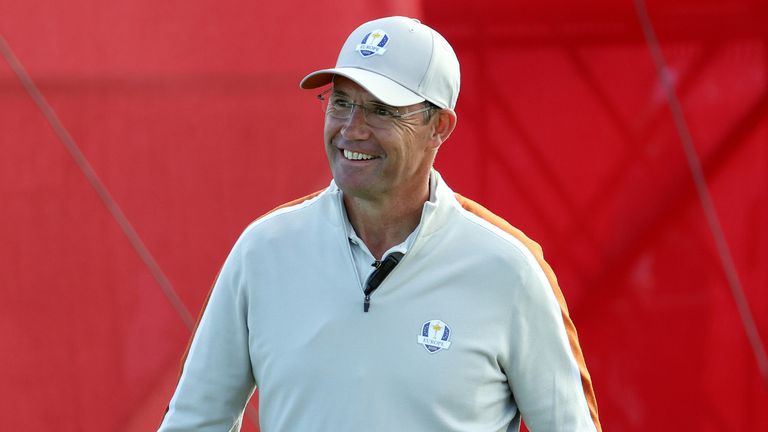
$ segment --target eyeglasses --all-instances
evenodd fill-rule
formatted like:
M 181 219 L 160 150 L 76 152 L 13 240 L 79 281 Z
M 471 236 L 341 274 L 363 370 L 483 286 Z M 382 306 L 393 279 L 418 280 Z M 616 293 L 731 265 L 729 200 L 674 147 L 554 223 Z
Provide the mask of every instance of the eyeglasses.
M 398 108 L 384 104 L 372 102 L 363 104 L 359 104 L 352 102 L 349 98 L 337 93 L 331 93 L 331 88 L 316 96 L 323 103 L 326 113 L 330 116 L 337 119 L 350 119 L 353 115 L 355 108 L 362 110 L 364 120 L 370 126 L 380 128 L 384 128 L 404 119 L 420 113 L 427 112 L 437 107 L 431 105 L 418 110 L 401 113 Z

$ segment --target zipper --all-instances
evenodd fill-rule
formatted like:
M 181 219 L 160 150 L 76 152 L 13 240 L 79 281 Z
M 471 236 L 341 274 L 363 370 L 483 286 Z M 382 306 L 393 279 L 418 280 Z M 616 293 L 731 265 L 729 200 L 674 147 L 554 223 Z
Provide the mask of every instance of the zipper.
M 389 274 L 397 265 L 401 260 L 404 254 L 400 252 L 392 252 L 380 261 L 376 260 L 373 264 L 375 269 L 368 278 L 365 284 L 364 295 L 364 312 L 368 312 L 370 307 L 370 299 L 371 295 L 380 285 Z

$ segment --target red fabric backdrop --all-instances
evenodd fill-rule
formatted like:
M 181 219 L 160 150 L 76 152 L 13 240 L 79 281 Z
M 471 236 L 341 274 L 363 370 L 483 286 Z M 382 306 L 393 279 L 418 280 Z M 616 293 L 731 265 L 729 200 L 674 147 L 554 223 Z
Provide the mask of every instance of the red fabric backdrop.
M 580 335 L 606 431 L 768 430 L 768 385 L 749 342 L 688 166 L 670 107 L 633 1 L 493 1 L 294 2 L 199 1 L 131 2 L 0 0 L 0 32 L 145 244 L 192 316 L 197 316 L 214 276 L 239 232 L 255 217 L 276 205 L 327 185 L 329 178 L 321 143 L 322 116 L 312 94 L 298 89 L 298 81 L 308 71 L 331 64 L 348 32 L 361 21 L 389 14 L 416 16 L 441 31 L 453 44 L 462 63 L 462 91 L 458 104 L 459 128 L 438 155 L 437 166 L 455 190 L 480 201 L 539 241 L 558 275 Z M 148 430 L 156 426 L 173 388 L 190 330 L 21 83 L 6 58 L 0 59 L 0 406 L 0 430 Z M 762 342 L 768 340 L 768 134 L 765 109 L 768 98 L 768 5 L 758 1 L 652 1 L 646 5 L 704 172 L 719 221 Z

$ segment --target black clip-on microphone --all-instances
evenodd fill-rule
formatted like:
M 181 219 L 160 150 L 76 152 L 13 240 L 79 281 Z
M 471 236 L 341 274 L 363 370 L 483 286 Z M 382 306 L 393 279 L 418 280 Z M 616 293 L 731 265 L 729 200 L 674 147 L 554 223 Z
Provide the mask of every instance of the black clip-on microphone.
M 379 262 L 375 262 L 376 269 L 371 273 L 367 280 L 364 292 L 365 296 L 364 303 L 364 312 L 368 312 L 370 305 L 370 296 L 379 286 L 387 276 L 396 266 L 405 254 L 398 252 L 392 252 L 381 261 Z

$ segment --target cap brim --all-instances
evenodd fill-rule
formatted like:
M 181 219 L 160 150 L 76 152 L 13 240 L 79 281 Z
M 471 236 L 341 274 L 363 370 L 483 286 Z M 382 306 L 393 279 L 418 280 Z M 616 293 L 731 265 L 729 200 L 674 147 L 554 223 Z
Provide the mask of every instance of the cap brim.
M 394 106 L 406 106 L 411 105 L 425 101 L 425 98 L 409 90 L 397 83 L 377 73 L 362 69 L 356 68 L 342 68 L 325 69 L 314 72 L 308 75 L 301 81 L 300 86 L 305 89 L 313 89 L 331 83 L 334 75 L 338 75 L 343 76 L 353 81 L 362 87 L 383 103 Z

